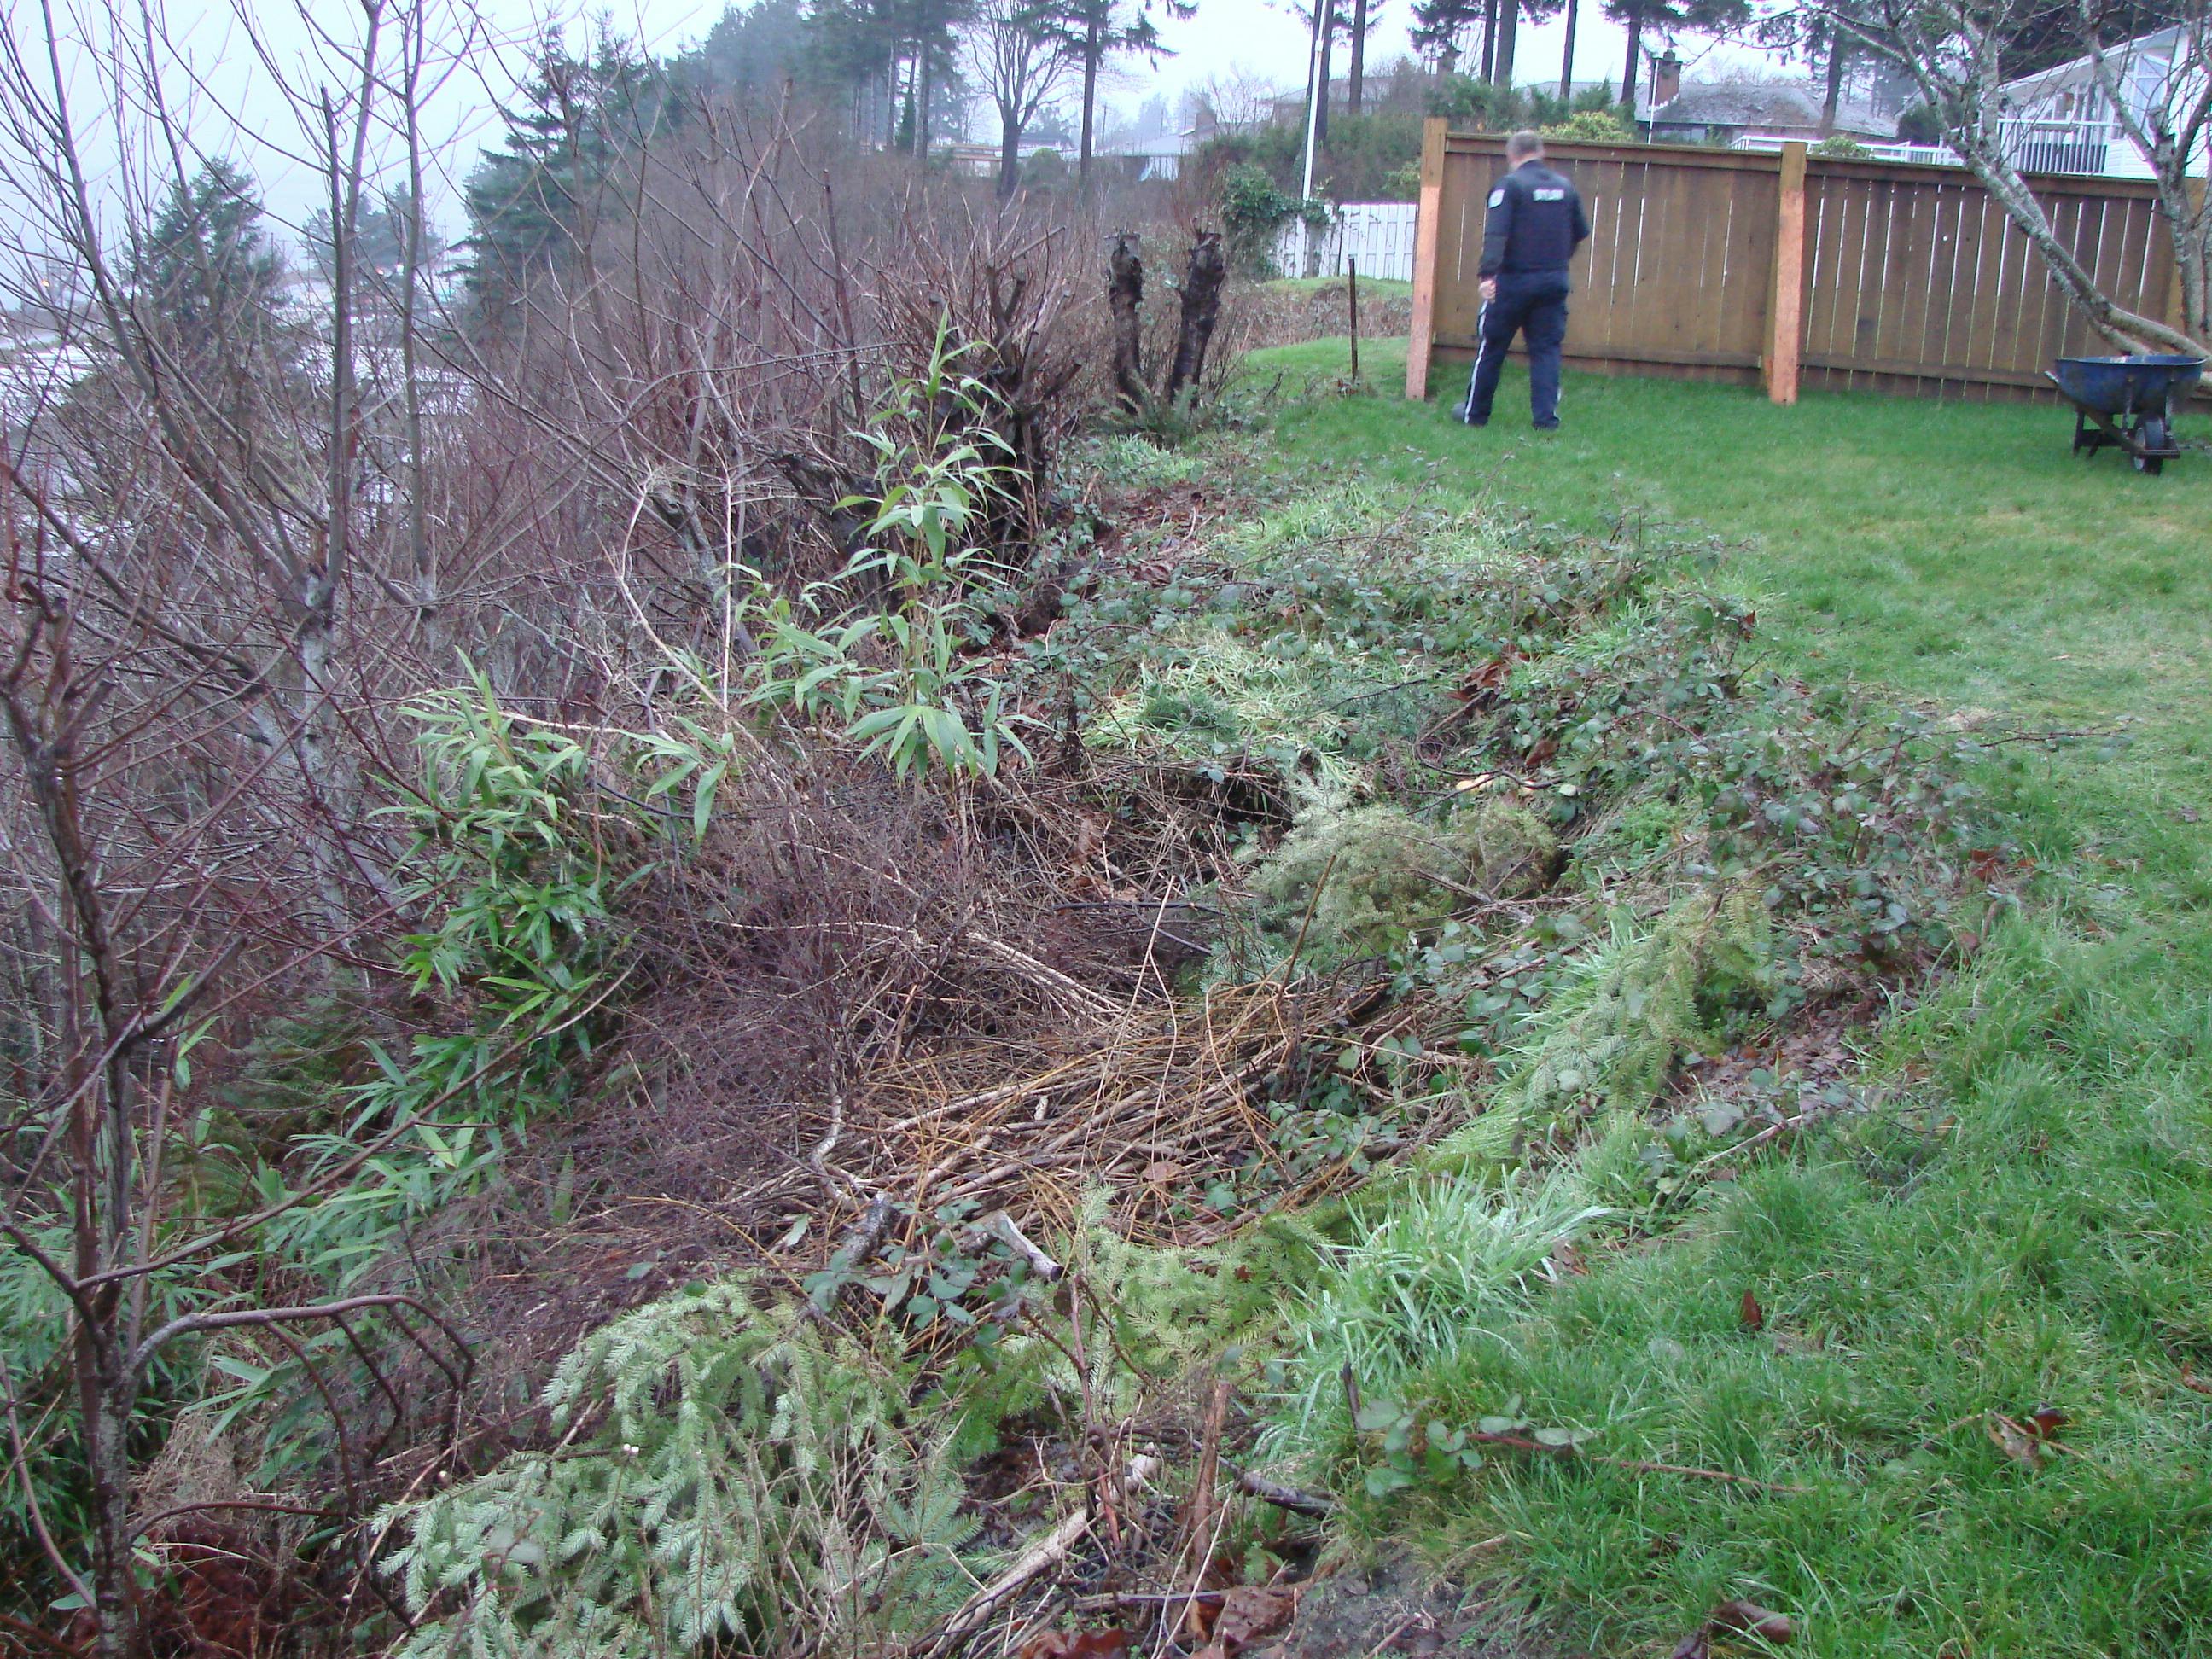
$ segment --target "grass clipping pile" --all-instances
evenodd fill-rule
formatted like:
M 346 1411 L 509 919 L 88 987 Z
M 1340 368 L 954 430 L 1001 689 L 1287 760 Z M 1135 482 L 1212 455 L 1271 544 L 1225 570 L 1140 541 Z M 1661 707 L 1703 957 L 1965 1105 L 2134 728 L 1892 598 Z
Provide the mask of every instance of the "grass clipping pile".
M 1826 696 L 1757 664 L 1755 616 L 1710 583 L 1714 549 L 1565 538 L 1496 517 L 1322 491 L 1268 513 L 1217 492 L 1190 462 L 1124 440 L 1102 456 L 1119 531 L 1075 568 L 1060 619 L 1039 637 L 997 643 L 1006 678 L 1056 742 L 1035 744 L 1035 765 L 963 793 L 888 872 L 945 858 L 1009 872 L 990 910 L 918 902 L 889 933 L 905 967 L 867 992 L 870 1041 L 749 1223 L 761 1260 L 746 1278 L 686 1287 L 597 1332 L 557 1373 L 549 1444 L 388 1518 L 417 1628 L 408 1653 L 994 1652 L 1041 1659 L 1175 1648 L 1218 1659 L 1279 1638 L 1334 1499 L 1238 1468 L 1249 1450 L 1292 1431 L 1254 1400 L 1263 1361 L 1294 1373 L 1287 1389 L 1365 1430 L 1355 1367 L 1305 1377 L 1282 1311 L 1395 1190 L 1435 1211 L 1436 1182 L 1537 1182 L 1599 1135 L 1639 1146 L 1619 1200 L 1650 1231 L 1694 1199 L 1704 1147 L 1775 1135 L 1839 1098 L 1768 1085 L 1720 1112 L 1685 1084 L 1685 1061 L 1789 1056 L 1926 977 L 1954 947 L 1977 864 L 1960 762 L 1975 739 Z M 916 1017 L 965 972 L 958 1018 Z M 1504 1433 L 1486 1442 L 1556 1453 L 1577 1449 Z M 1577 1196 L 1530 1198 L 1578 1223 Z

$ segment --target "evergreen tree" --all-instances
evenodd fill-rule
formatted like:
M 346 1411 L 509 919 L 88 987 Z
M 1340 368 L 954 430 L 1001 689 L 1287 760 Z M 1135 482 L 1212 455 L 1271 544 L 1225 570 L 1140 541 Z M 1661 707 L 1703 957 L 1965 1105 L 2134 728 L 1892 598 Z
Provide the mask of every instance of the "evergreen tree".
M 619 159 L 637 150 L 672 111 L 647 60 L 603 26 L 590 58 L 574 57 L 556 33 L 542 39 L 518 109 L 501 109 L 509 128 L 504 149 L 487 152 L 465 183 L 464 201 L 472 234 L 460 245 L 470 253 L 467 283 L 483 311 L 492 315 L 518 297 L 533 276 L 558 268 L 587 239 Z
M 353 255 L 361 273 L 383 284 L 397 282 L 406 261 L 408 227 L 415 213 L 408 188 L 404 184 L 379 201 L 362 207 L 354 240 Z M 335 265 L 330 215 L 318 209 L 310 215 L 301 234 L 306 251 L 315 272 L 326 281 L 331 279 Z M 425 266 L 434 264 L 444 250 L 443 245 L 425 224 L 419 258 Z
M 1156 9 L 1177 21 L 1194 15 L 1197 0 L 1035 0 L 1028 13 L 1032 27 L 1064 47 L 1081 76 L 1079 178 L 1087 179 L 1094 148 L 1098 80 L 1104 65 L 1114 57 L 1135 54 L 1156 60 L 1166 52 L 1152 15 Z
M 674 78 L 689 90 L 724 94 L 740 104 L 774 97 L 785 84 L 811 88 L 842 80 L 818 58 L 819 42 L 801 0 L 757 0 L 747 9 L 728 6 L 699 46 L 672 65 Z
M 227 159 L 216 158 L 172 189 L 147 238 L 135 251 L 127 272 L 131 288 L 143 305 L 173 330 L 182 349 L 197 356 L 237 342 L 266 343 L 276 336 L 276 307 L 285 271 L 284 258 L 263 227 L 264 208 L 251 175 Z
M 1346 112 L 1356 115 L 1363 112 L 1364 91 L 1364 54 L 1367 36 L 1379 18 L 1382 0 L 1351 0 Z
M 1457 71 L 1460 46 L 1470 27 L 1482 16 L 1482 0 L 1413 0 L 1411 10 L 1413 22 L 1412 39 L 1417 51 L 1437 57 L 1440 74 L 1449 76 Z
M 1621 83 L 1621 102 L 1634 108 L 1645 33 L 1718 34 L 1745 27 L 1751 19 L 1748 0 L 1606 0 L 1605 15 L 1628 29 L 1626 60 Z

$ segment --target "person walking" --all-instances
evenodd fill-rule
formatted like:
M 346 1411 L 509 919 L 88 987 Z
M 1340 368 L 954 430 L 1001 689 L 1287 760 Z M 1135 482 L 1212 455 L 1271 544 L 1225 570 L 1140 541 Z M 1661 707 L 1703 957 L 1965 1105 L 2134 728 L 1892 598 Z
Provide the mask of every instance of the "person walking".
M 1508 349 L 1517 331 L 1524 336 L 1529 358 L 1532 416 L 1537 429 L 1557 428 L 1561 355 L 1566 328 L 1570 258 L 1591 232 L 1579 195 L 1567 179 L 1546 167 L 1541 137 L 1524 130 L 1509 137 L 1506 152 L 1509 171 L 1490 193 L 1480 276 L 1483 305 L 1478 326 L 1480 346 L 1459 417 L 1472 427 L 1487 424 Z

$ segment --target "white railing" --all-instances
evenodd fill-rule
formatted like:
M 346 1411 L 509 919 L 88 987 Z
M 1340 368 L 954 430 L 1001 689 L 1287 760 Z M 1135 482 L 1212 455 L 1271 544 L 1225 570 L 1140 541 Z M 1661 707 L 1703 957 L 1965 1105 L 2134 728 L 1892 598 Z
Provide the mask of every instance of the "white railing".
M 2100 118 L 2002 118 L 1998 124 L 1999 147 L 2012 163 L 2024 172 L 2088 174 L 2106 173 L 2115 146 L 2125 147 L 2127 140 L 2111 121 Z
M 1948 145 L 1852 140 L 1869 154 L 1863 159 L 1930 165 L 1958 166 L 1959 157 Z M 1731 141 L 1731 149 L 1751 151 L 1778 151 L 1785 142 L 1778 137 L 1744 134 Z
M 1300 222 L 1286 227 L 1276 244 L 1275 267 L 1286 276 L 1333 276 L 1345 275 L 1346 258 L 1356 260 L 1361 276 L 1383 280 L 1412 281 L 1418 222 L 1418 206 L 1409 203 L 1341 204 L 1334 211 L 1328 226 L 1315 233 Z

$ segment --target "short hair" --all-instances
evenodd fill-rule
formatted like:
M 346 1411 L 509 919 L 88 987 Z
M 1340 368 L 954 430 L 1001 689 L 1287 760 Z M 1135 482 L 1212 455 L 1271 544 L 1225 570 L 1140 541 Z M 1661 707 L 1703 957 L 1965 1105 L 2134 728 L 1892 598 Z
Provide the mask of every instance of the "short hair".
M 1507 141 L 1506 151 L 1508 161 L 1516 162 L 1544 155 L 1544 143 L 1539 133 L 1530 129 L 1513 132 Z

